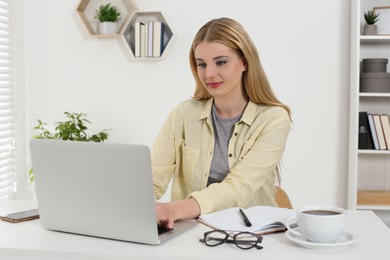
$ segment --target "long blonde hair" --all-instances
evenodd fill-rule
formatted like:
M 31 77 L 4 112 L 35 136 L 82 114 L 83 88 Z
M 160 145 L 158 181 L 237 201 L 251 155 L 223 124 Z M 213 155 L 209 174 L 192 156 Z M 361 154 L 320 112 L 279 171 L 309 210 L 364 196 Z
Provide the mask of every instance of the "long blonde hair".
M 194 93 L 193 98 L 199 100 L 211 98 L 211 96 L 203 86 L 198 75 L 196 61 L 194 53 L 198 44 L 202 42 L 217 42 L 226 45 L 235 51 L 237 55 L 243 58 L 244 63 L 246 63 L 247 67 L 246 71 L 243 72 L 243 85 L 247 95 L 252 102 L 259 104 L 284 107 L 291 118 L 291 113 L 289 107 L 278 100 L 274 94 L 264 71 L 261 65 L 257 50 L 250 37 L 242 26 L 234 20 L 225 17 L 223 18 L 215 19 L 208 22 L 202 26 L 195 36 L 190 51 L 190 66 L 196 82 L 196 87 Z

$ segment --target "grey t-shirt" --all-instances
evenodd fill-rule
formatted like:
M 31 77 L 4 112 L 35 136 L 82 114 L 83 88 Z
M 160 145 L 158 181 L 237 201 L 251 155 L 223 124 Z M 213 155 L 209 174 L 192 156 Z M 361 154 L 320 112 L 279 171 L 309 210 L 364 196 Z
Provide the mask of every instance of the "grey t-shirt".
M 212 107 L 212 115 L 214 131 L 215 138 L 214 153 L 211 165 L 209 177 L 208 181 L 207 186 L 213 183 L 218 183 L 222 181 L 226 177 L 230 170 L 228 160 L 228 149 L 229 141 L 232 135 L 234 130 L 234 126 L 240 119 L 242 115 L 232 118 L 226 119 L 222 119 L 218 118 L 216 109 L 214 105 Z

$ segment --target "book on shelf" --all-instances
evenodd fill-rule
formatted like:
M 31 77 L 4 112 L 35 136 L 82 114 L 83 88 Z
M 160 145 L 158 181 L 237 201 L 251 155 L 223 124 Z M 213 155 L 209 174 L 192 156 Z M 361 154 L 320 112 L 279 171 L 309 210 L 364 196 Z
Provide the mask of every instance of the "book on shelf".
M 140 23 L 140 57 L 146 57 L 147 53 L 146 44 L 146 24 L 144 23 Z
M 358 131 L 359 131 L 358 145 L 358 149 L 373 149 L 374 147 L 372 138 L 369 125 L 368 118 L 368 112 L 364 111 L 365 112 L 359 112 L 359 127 Z
M 162 21 L 156 21 L 158 22 L 154 22 L 153 27 L 154 25 L 153 34 L 153 57 L 160 57 L 164 48 L 164 23 L 160 22 Z
M 219 211 L 199 216 L 197 220 L 203 224 L 214 229 L 239 232 L 243 231 L 252 232 L 258 234 L 265 234 L 284 231 L 286 230 L 286 225 L 285 223 L 288 217 L 295 215 L 295 211 L 293 209 L 265 206 L 255 206 L 245 209 L 243 209 L 245 213 L 252 225 L 250 227 L 246 226 L 242 216 L 239 211 L 240 208 L 234 207 Z
M 136 57 L 140 57 L 141 55 L 141 50 L 140 46 L 141 42 L 140 37 L 141 32 L 140 31 L 140 27 L 141 23 L 139 22 L 135 22 L 134 25 L 134 56 Z
M 373 114 L 369 113 L 368 114 L 368 118 L 370 129 L 370 131 L 372 138 L 374 146 L 374 149 L 378 150 L 380 149 L 378 140 L 377 136 L 374 122 L 373 118 Z
M 154 22 L 147 22 L 147 57 L 153 57 L 153 36 Z
M 387 147 L 388 151 L 390 148 L 390 118 L 388 114 L 381 114 L 380 117 L 381 122 L 384 135 L 385 140 Z
M 379 150 L 387 150 L 387 146 L 386 143 L 382 126 L 380 116 L 379 114 L 373 114 L 373 119 L 375 127 L 378 140 L 379 146 Z

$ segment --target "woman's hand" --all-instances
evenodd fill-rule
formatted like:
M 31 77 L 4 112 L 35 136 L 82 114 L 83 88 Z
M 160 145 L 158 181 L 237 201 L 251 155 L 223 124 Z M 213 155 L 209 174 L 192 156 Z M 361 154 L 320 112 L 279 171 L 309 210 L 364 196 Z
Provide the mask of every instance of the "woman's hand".
M 200 214 L 200 209 L 198 204 L 195 199 L 191 198 L 189 199 L 179 200 L 166 203 L 161 203 L 157 202 L 155 207 L 156 211 L 157 222 L 160 223 L 166 227 L 172 229 L 174 226 L 174 222 L 178 220 L 191 219 L 198 217 Z

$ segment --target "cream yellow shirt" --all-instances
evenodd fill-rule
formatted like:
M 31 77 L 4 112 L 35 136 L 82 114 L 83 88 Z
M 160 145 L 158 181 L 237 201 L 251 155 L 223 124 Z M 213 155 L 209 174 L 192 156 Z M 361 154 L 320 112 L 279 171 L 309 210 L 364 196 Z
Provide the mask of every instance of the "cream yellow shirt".
M 173 178 L 171 198 L 175 200 L 193 197 L 198 203 L 201 210 L 201 215 L 231 207 L 239 206 L 244 208 L 257 205 L 277 206 L 274 198 L 276 169 L 284 150 L 291 123 L 287 111 L 280 107 L 259 105 L 249 102 L 240 120 L 235 124 L 233 134 L 229 142 L 228 153 L 230 171 L 225 179 L 220 183 L 216 183 L 206 187 L 214 149 L 214 136 L 211 112 L 213 98 L 201 101 L 192 99 L 182 102 L 172 111 L 163 125 L 152 148 L 152 156 L 154 191 L 156 199 L 160 198 L 165 192 L 171 179 Z

